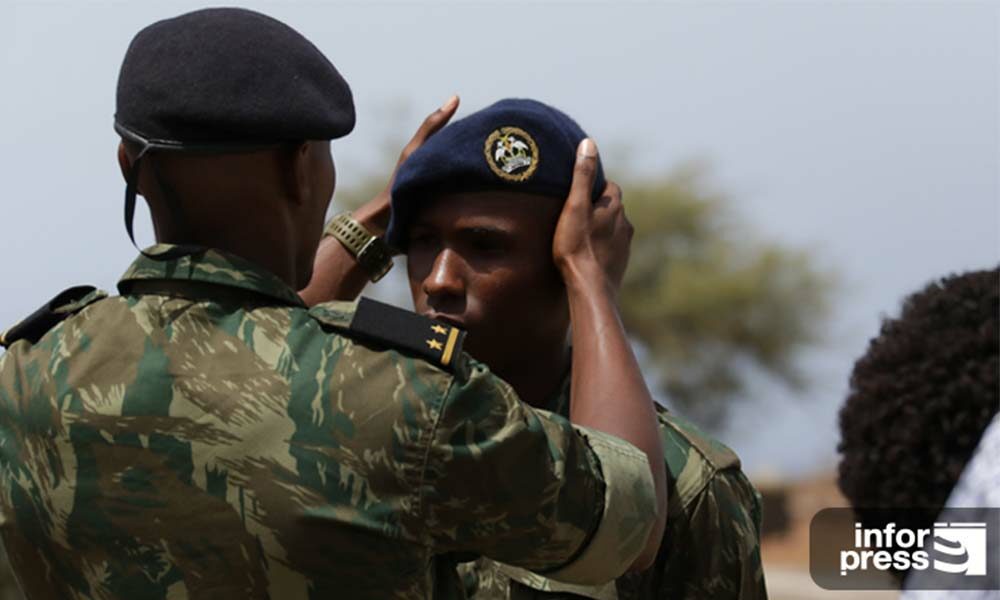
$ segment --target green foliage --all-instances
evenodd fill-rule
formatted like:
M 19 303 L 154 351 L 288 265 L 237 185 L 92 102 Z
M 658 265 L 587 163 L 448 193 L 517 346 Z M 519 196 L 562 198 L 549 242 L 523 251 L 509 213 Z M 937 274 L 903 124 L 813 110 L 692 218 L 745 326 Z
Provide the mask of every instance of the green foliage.
M 738 221 L 727 198 L 708 189 L 702 168 L 689 165 L 661 178 L 624 181 L 626 212 L 635 228 L 631 257 L 620 298 L 625 326 L 649 350 L 651 362 L 658 369 L 664 391 L 683 411 L 712 424 L 725 414 L 725 407 L 748 392 L 748 378 L 755 368 L 800 389 L 807 383 L 796 368 L 796 353 L 805 346 L 816 341 L 824 326 L 834 277 L 818 269 L 811 254 L 754 238 L 745 224 Z
M 749 226 L 737 218 L 731 199 L 711 189 L 705 167 L 689 163 L 659 177 L 628 176 L 629 147 L 605 144 L 618 167 L 608 175 L 622 185 L 627 215 L 635 228 L 631 257 L 620 297 L 623 320 L 630 334 L 648 349 L 650 366 L 657 370 L 663 393 L 688 415 L 709 426 L 719 424 L 729 406 L 750 394 L 750 378 L 762 372 L 802 391 L 809 383 L 796 367 L 798 353 L 818 340 L 825 326 L 836 278 L 820 267 L 812 253 L 755 237 Z M 337 189 L 336 202 L 340 210 L 355 208 L 375 196 L 386 185 L 398 152 L 405 142 L 399 131 L 409 132 L 404 115 L 409 111 L 396 107 L 385 119 L 396 124 L 382 141 L 384 172 L 369 172 L 354 185 Z
M 386 166 L 384 172 L 380 174 L 365 174 L 358 183 L 347 187 L 337 186 L 334 198 L 335 206 L 331 206 L 331 218 L 335 212 L 346 210 L 353 210 L 372 199 L 385 188 L 394 165 L 386 160 Z
M 338 172 L 338 180 L 330 216 L 337 212 L 345 210 L 353 210 L 372 199 L 385 188 L 399 158 L 400 153 L 423 120 L 423 116 L 418 117 L 412 107 L 405 101 L 389 99 L 377 106 L 374 112 L 378 115 L 381 133 L 376 134 L 378 138 L 375 164 L 359 169 L 350 169 L 349 173 Z M 350 177 L 350 183 L 342 180 L 346 177 Z

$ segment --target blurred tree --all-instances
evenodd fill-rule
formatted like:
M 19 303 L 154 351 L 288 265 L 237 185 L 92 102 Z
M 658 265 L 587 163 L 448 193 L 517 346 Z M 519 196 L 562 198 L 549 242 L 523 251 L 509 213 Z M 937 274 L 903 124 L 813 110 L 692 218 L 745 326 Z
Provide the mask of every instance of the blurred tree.
M 387 163 L 384 171 L 380 174 L 366 173 L 356 182 L 349 185 L 341 186 L 339 181 L 335 190 L 334 201 L 328 212 L 328 219 L 343 210 L 353 210 L 373 198 L 384 189 L 387 184 L 389 175 L 395 163 Z
M 808 383 L 796 367 L 797 352 L 817 340 L 825 325 L 834 276 L 820 269 L 811 254 L 754 238 L 748 226 L 736 219 L 729 199 L 709 189 L 702 166 L 689 163 L 660 178 L 627 178 L 623 183 L 626 211 L 635 228 L 631 257 L 620 298 L 624 323 L 631 334 L 647 348 L 651 365 L 658 370 L 659 382 L 668 398 L 687 413 L 706 424 L 717 424 L 733 401 L 748 395 L 750 373 L 761 370 L 798 389 Z
M 647 349 L 647 364 L 662 394 L 687 415 L 709 427 L 720 425 L 731 405 L 752 393 L 750 382 L 755 374 L 765 374 L 801 391 L 809 383 L 797 367 L 798 352 L 817 341 L 826 324 L 835 276 L 820 267 L 812 253 L 756 238 L 748 224 L 737 218 L 731 199 L 711 188 L 704 165 L 691 162 L 657 177 L 629 174 L 629 147 L 606 145 L 617 164 L 608 175 L 622 185 L 627 215 L 635 227 L 631 257 L 620 297 L 623 320 L 630 334 Z M 349 186 L 338 187 L 335 198 L 339 210 L 355 208 L 383 189 L 405 139 L 398 135 L 383 139 L 384 171 L 365 174 Z M 411 306 L 408 296 L 397 299 L 402 306 Z M 404 297 L 406 285 L 395 285 Z M 400 270 L 394 270 L 389 277 L 401 277 Z M 398 109 L 391 121 L 402 119 Z M 410 131 L 404 125 L 391 131 Z

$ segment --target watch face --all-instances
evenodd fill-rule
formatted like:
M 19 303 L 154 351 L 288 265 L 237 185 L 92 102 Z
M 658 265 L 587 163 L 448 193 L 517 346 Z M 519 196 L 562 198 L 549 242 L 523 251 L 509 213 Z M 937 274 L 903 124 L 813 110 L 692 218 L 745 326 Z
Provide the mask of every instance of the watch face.
M 377 237 L 372 237 L 364 246 L 357 255 L 357 259 L 359 263 L 369 275 L 372 282 L 378 281 L 392 268 L 392 262 L 391 255 L 388 247 L 382 239 Z

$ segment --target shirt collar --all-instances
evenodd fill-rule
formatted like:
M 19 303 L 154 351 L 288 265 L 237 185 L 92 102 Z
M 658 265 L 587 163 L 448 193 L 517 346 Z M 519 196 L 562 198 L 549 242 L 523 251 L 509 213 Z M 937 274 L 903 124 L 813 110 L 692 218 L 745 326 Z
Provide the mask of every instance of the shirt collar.
M 250 291 L 270 297 L 287 304 L 306 306 L 298 294 L 274 274 L 254 263 L 233 254 L 210 248 L 204 248 L 194 253 L 166 260 L 159 260 L 140 254 L 125 272 L 118 283 L 119 293 L 126 295 L 129 283 L 134 281 L 179 280 L 202 282 Z M 154 255 L 165 252 L 174 246 L 168 244 L 158 244 L 144 250 L 145 254 Z

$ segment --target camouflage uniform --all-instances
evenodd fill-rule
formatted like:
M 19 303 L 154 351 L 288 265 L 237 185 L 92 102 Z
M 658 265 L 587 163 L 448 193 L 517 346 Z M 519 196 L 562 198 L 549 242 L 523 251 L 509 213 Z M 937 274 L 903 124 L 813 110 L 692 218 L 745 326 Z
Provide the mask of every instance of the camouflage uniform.
M 754 600 L 767 598 L 760 553 L 761 498 L 741 470 L 739 458 L 728 448 L 710 437 L 686 420 L 657 406 L 668 479 L 668 513 L 666 529 L 654 566 L 641 573 L 630 573 L 603 586 L 582 586 L 562 584 L 524 570 L 483 558 L 459 566 L 468 595 L 475 600 L 585 598 L 605 600 L 672 599 L 733 599 Z M 555 408 L 558 413 L 568 414 L 568 378 Z
M 308 310 L 293 291 L 271 274 L 235 256 L 211 250 L 166 261 L 138 257 L 120 282 L 120 298 L 94 293 L 65 310 L 76 313 L 35 342 L 17 341 L 0 359 L 0 528 L 20 583 L 29 598 L 403 598 L 462 597 L 455 563 L 483 554 L 570 580 L 609 579 L 625 569 L 643 547 L 655 503 L 648 466 L 639 450 L 615 438 L 572 426 L 566 419 L 522 405 L 510 388 L 474 361 L 455 375 L 425 361 L 348 337 L 355 303 L 327 303 Z

